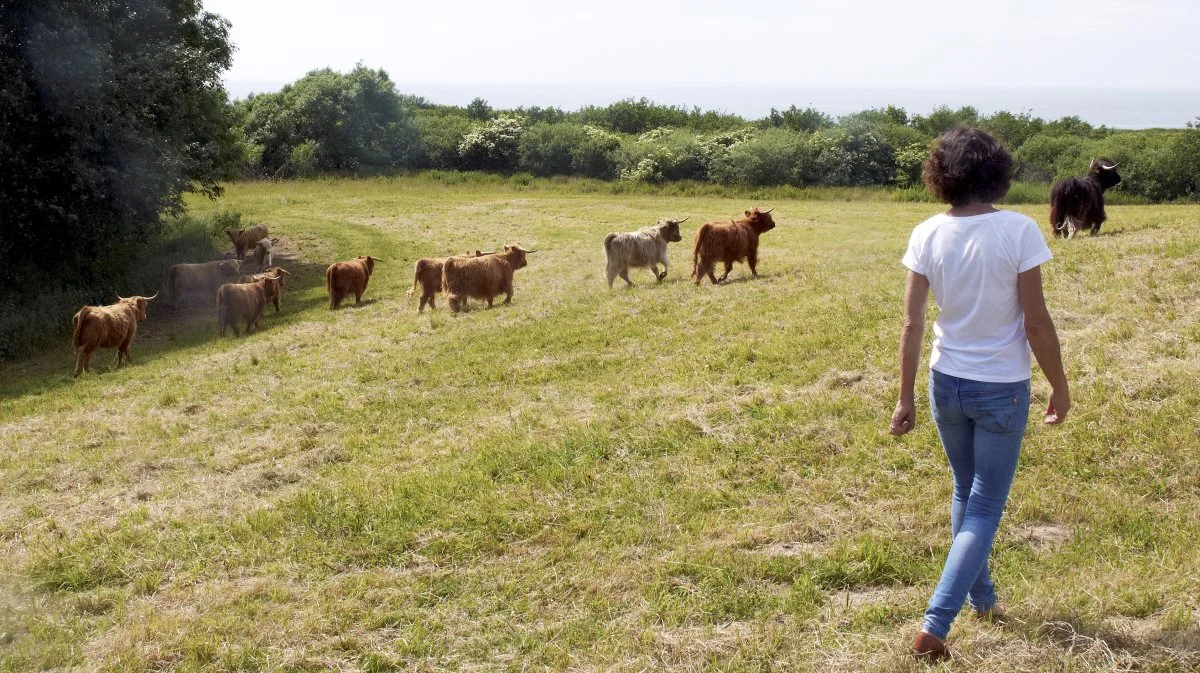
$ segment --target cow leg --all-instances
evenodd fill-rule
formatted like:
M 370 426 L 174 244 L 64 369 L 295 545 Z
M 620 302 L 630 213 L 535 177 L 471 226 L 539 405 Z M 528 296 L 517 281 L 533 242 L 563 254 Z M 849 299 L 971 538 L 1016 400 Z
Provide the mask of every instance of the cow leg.
M 668 273 L 669 269 L 669 262 L 665 256 L 660 261 L 663 266 L 663 270 L 660 275 L 656 272 L 656 277 L 659 282 L 662 282 L 666 277 Z
M 661 280 L 658 269 L 657 263 L 655 263 L 650 265 L 649 269 L 652 273 L 655 276 L 656 280 Z
M 724 274 L 715 282 L 724 282 L 727 278 L 731 271 L 733 267 L 733 263 L 728 261 L 724 263 Z
M 278 295 L 274 298 L 273 302 L 275 309 L 277 313 L 280 311 L 280 305 Z
M 630 279 L 628 273 L 628 268 L 622 270 L 618 275 L 627 283 L 627 287 L 631 287 L 634 285 Z
M 74 376 L 77 378 L 82 372 L 86 371 L 89 357 L 90 354 L 87 352 L 85 348 L 80 348 L 77 354 L 76 368 Z
M 1091 230 L 1090 235 L 1093 236 L 1097 236 L 1099 233 L 1101 225 L 1099 224 L 1095 224 Z
M 718 282 L 714 272 L 715 267 L 715 263 L 706 263 L 703 268 L 704 274 L 708 276 L 713 285 L 716 285 Z
M 747 260 L 748 266 L 752 273 L 752 276 L 757 276 L 756 267 L 757 259 L 755 254 L 752 253 L 748 255 Z
M 493 306 L 493 297 L 489 297 L 488 296 L 487 301 L 488 308 L 492 308 Z

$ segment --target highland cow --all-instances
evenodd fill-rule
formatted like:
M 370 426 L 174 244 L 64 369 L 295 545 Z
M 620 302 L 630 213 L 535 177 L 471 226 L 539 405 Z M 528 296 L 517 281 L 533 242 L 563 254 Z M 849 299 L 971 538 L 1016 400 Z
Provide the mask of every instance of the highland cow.
M 245 331 L 248 335 L 252 327 L 257 330 L 269 296 L 273 293 L 277 294 L 281 276 L 263 275 L 261 279 L 244 284 L 236 283 L 222 285 L 217 292 L 218 323 L 221 337 L 225 337 L 226 327 L 232 327 L 235 336 L 239 336 L 238 320 L 245 320 L 246 326 Z
M 427 303 L 430 308 L 436 308 L 435 303 L 436 293 L 441 290 L 443 266 L 446 258 L 422 258 L 417 260 L 414 266 L 414 278 L 413 287 L 405 293 L 410 299 L 419 287 L 422 293 L 420 299 L 419 312 L 423 312 Z M 484 253 L 477 250 L 473 253 L 467 252 L 457 256 L 461 257 L 478 257 L 492 253 Z
M 1050 198 L 1050 223 L 1055 237 L 1072 238 L 1080 230 L 1090 230 L 1091 235 L 1097 235 L 1106 218 L 1103 193 L 1120 182 L 1120 177 L 1116 170 L 1117 164 L 1105 159 L 1093 159 L 1089 167 L 1089 174 L 1081 178 L 1069 177 L 1059 181 L 1052 188 Z
M 157 297 L 157 293 L 150 297 L 135 296 L 127 298 L 119 297 L 116 304 L 100 307 L 84 306 L 73 317 L 72 344 L 77 353 L 75 377 L 90 370 L 90 359 L 94 351 L 100 348 L 117 348 L 117 368 L 124 362 L 133 363 L 129 350 L 137 331 L 137 324 L 146 319 L 146 306 Z
M 206 303 L 212 301 L 218 288 L 223 284 L 234 281 L 238 277 L 240 265 L 235 259 L 193 264 L 178 264 L 169 268 L 166 288 L 172 308 L 176 308 L 186 295 L 199 295 L 205 298 Z
M 689 218 L 682 220 L 660 219 L 657 224 L 633 232 L 608 234 L 604 240 L 606 259 L 606 278 L 609 288 L 613 286 L 614 279 L 619 275 L 630 287 L 634 285 L 628 275 L 628 268 L 649 268 L 659 282 L 664 281 L 669 269 L 669 258 L 667 252 L 667 242 L 678 242 L 682 240 L 679 225 Z M 663 270 L 660 275 L 657 264 L 663 264 Z
M 468 297 L 486 300 L 490 308 L 493 304 L 494 298 L 502 293 L 506 295 L 505 304 L 510 303 L 513 295 L 513 274 L 516 270 L 527 266 L 526 255 L 537 251 L 523 249 L 518 245 L 506 246 L 502 252 L 472 258 L 456 257 L 447 258 L 443 264 L 442 289 L 451 310 L 457 312 L 466 308 Z
M 365 292 L 375 263 L 383 260 L 369 256 L 360 256 L 355 259 L 345 262 L 337 262 L 329 266 L 326 271 L 326 285 L 330 300 L 330 311 L 338 308 L 347 295 L 354 294 L 355 298 L 355 305 L 360 305 L 362 296 Z
M 266 278 L 270 278 L 277 281 L 266 286 L 267 295 L 266 300 L 274 304 L 277 314 L 280 310 L 280 301 L 284 284 L 284 277 L 291 274 L 280 267 L 269 267 L 261 273 L 241 276 L 238 280 L 239 285 L 258 281 Z
M 774 228 L 775 224 L 770 214 L 773 208 L 766 211 L 756 208 L 745 211 L 745 217 L 736 221 L 706 223 L 697 230 L 695 237 L 692 277 L 697 285 L 707 275 L 714 285 L 727 279 L 735 262 L 746 261 L 753 276 L 757 276 L 758 244 L 760 235 Z M 724 263 L 724 273 L 719 280 L 715 277 L 714 268 L 717 262 Z
M 254 249 L 257 244 L 262 240 L 268 237 L 268 227 L 264 224 L 259 224 L 248 228 L 240 229 L 226 229 L 225 232 L 230 239 L 234 246 L 236 257 L 239 261 L 244 259 L 247 251 Z
M 273 246 L 280 240 L 277 238 L 264 238 L 257 242 L 253 251 L 253 256 L 260 272 L 273 265 Z

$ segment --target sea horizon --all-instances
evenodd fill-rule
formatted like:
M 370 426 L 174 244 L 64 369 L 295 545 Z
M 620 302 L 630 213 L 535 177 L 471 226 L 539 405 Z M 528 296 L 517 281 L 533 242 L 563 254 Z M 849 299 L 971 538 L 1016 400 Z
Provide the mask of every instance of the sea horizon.
M 434 103 L 463 106 L 476 98 L 484 98 L 493 108 L 557 107 L 570 112 L 589 105 L 604 106 L 620 100 L 646 98 L 656 103 L 736 114 L 750 120 L 766 117 L 772 109 L 813 107 L 834 117 L 890 105 L 903 108 L 910 114 L 926 115 L 939 106 L 974 106 L 982 116 L 1001 111 L 1029 114 L 1049 120 L 1075 115 L 1093 125 L 1121 129 L 1182 128 L 1200 118 L 1200 89 L 1120 88 L 976 87 L 948 88 L 885 86 L 840 87 L 753 83 L 638 83 L 616 82 L 580 83 L 536 83 L 518 82 L 440 83 L 395 81 L 398 93 L 421 96 Z M 225 82 L 231 99 L 245 98 L 252 93 L 268 93 L 280 90 L 287 82 L 235 80 Z

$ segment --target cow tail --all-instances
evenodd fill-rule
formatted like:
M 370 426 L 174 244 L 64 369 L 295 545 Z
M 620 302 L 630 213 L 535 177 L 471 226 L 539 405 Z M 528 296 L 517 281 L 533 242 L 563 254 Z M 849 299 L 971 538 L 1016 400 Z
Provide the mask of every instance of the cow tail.
M 420 284 L 420 262 L 418 261 L 414 267 L 414 279 L 412 287 L 406 292 L 406 297 L 411 298 Z
M 74 349 L 80 348 L 82 344 L 81 339 L 81 329 L 83 322 L 83 314 L 86 308 L 82 308 L 77 312 L 73 318 L 73 325 L 72 338 L 71 342 Z
M 218 321 L 218 328 L 225 324 L 225 321 L 227 310 L 226 302 L 223 301 L 224 285 L 217 290 L 216 298 Z
M 604 246 L 607 253 L 611 253 L 611 244 L 617 237 L 617 233 L 610 233 L 605 237 L 604 242 Z
M 330 298 L 331 305 L 332 307 L 333 287 L 332 289 L 333 277 L 333 264 L 327 268 L 325 275 L 326 277 L 326 284 L 327 292 Z
M 707 223 L 699 228 L 696 233 L 693 254 L 693 267 L 691 275 L 692 278 L 698 278 L 698 273 L 700 256 L 702 251 L 704 236 L 709 230 L 709 224 Z

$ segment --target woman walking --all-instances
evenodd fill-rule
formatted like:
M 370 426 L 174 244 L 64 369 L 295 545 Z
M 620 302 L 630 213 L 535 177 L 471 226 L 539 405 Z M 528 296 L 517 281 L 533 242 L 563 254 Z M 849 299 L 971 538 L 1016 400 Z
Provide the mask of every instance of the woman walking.
M 939 311 L 934 327 L 929 392 L 932 415 L 952 473 L 951 529 L 954 538 L 938 585 L 929 602 L 922 629 L 912 645 L 918 659 L 939 660 L 950 656 L 945 640 L 965 600 L 979 617 L 1003 616 L 988 569 L 988 558 L 1015 474 L 1030 405 L 1031 348 L 1052 389 L 1044 423 L 1053 424 L 1064 422 L 1071 404 L 1056 331 L 1044 301 L 1040 266 L 1052 257 L 1036 223 L 1026 216 L 992 206 L 1009 190 L 1013 162 L 1010 154 L 997 140 L 982 130 L 959 127 L 941 136 L 924 166 L 924 181 L 930 192 L 951 207 L 915 227 L 902 262 L 908 270 L 900 348 L 900 396 L 891 420 L 890 433 L 905 435 L 915 426 L 914 387 L 923 336 L 927 296 L 931 290 Z

